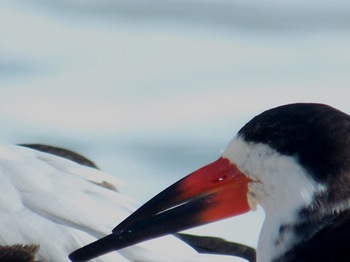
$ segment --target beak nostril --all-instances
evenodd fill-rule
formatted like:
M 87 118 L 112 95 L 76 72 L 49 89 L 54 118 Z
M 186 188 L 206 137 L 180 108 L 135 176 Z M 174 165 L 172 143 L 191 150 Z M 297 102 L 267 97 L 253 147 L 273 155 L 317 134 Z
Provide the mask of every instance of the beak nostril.
M 228 176 L 224 176 L 220 177 L 212 181 L 214 183 L 216 183 L 224 181 L 227 177 Z

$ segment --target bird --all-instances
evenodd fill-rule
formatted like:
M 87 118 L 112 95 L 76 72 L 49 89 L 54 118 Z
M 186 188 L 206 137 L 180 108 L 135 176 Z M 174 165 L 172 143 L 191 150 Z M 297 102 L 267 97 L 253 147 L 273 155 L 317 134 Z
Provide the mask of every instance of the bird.
M 330 261 L 345 262 L 350 261 L 350 115 L 328 105 L 319 103 L 293 103 L 269 109 L 255 116 L 240 129 L 217 160 L 199 169 L 170 186 L 150 200 L 112 230 L 112 233 L 75 251 L 69 256 L 72 261 L 84 261 L 108 252 L 136 244 L 145 240 L 173 233 L 226 218 L 243 214 L 256 209 L 259 204 L 265 212 L 265 219 L 259 237 L 257 249 L 257 262 L 321 262 Z
M 83 156 L 73 151 L 53 146 L 38 144 L 22 144 L 18 145 L 0 145 L 0 237 L 0 261 L 69 261 L 68 255 L 80 246 L 95 240 L 107 234 L 113 229 L 115 221 L 121 221 L 133 212 L 137 206 L 136 202 L 117 190 L 123 184 L 119 179 L 100 170 L 95 163 Z M 144 243 L 97 258 L 93 261 L 150 262 L 164 261 L 175 262 L 199 262 L 220 261 L 224 262 L 247 261 L 238 257 L 220 254 L 201 254 L 186 243 L 191 241 L 183 241 L 177 236 L 168 236 Z

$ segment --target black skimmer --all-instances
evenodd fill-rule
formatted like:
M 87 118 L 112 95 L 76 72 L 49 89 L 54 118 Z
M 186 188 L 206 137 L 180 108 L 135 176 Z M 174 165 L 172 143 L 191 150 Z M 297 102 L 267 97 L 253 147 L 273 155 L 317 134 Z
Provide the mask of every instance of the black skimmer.
M 96 240 L 111 231 L 116 219 L 121 221 L 135 210 L 136 203 L 131 199 L 120 193 L 116 188 L 122 184 L 118 179 L 97 169 L 95 164 L 83 156 L 69 150 L 40 144 L 29 144 L 17 146 L 11 145 L 0 145 L 0 189 L 2 193 L 0 197 L 0 261 L 68 261 L 68 254 L 80 246 Z M 154 242 L 154 240 L 98 258 L 93 261 L 121 261 L 130 262 L 141 261 L 148 262 L 181 261 L 185 262 L 234 261 L 244 261 L 242 259 L 221 255 L 214 255 L 200 254 L 178 238 L 174 236 L 168 236 Z
M 114 228 L 111 234 L 74 252 L 70 256 L 71 261 L 84 261 L 108 252 L 129 246 L 142 241 L 244 213 L 255 209 L 258 203 L 263 207 L 266 216 L 259 239 L 257 257 L 258 262 L 283 262 L 328 261 L 346 262 L 350 261 L 350 116 L 334 108 L 322 104 L 299 103 L 282 106 L 268 110 L 255 117 L 244 126 L 233 139 L 218 160 L 194 172 L 166 189 L 141 207 L 124 221 Z

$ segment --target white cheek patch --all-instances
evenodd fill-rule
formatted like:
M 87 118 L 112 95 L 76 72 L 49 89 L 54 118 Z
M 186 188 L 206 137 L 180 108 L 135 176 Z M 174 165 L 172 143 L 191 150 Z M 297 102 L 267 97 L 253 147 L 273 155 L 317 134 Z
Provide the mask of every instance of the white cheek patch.
M 290 209 L 299 208 L 311 204 L 314 199 L 315 193 L 319 193 L 325 190 L 325 186 L 318 183 L 307 174 L 306 170 L 301 167 L 294 157 L 281 155 L 277 151 L 266 145 L 259 143 L 248 143 L 236 136 L 230 143 L 226 150 L 223 153 L 223 157 L 227 158 L 233 163 L 235 163 L 240 170 L 254 181 L 249 184 L 250 197 L 253 198 L 268 211 L 268 209 Z

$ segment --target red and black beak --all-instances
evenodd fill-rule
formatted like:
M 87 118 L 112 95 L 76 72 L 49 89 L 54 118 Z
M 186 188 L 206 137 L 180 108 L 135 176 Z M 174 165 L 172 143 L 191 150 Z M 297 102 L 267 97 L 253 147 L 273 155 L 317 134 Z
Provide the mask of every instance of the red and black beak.
M 238 170 L 236 166 L 227 159 L 221 157 L 216 161 L 196 171 L 172 185 L 157 195 L 138 209 L 115 228 L 112 234 L 73 252 L 69 257 L 72 261 L 86 261 L 112 251 L 124 248 L 138 243 L 147 240 L 169 234 L 244 213 L 249 211 L 250 207 L 248 203 L 248 184 L 251 180 Z

